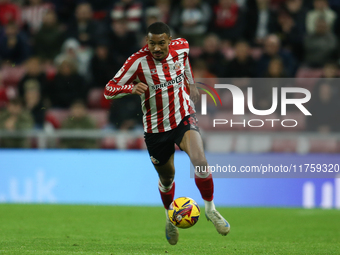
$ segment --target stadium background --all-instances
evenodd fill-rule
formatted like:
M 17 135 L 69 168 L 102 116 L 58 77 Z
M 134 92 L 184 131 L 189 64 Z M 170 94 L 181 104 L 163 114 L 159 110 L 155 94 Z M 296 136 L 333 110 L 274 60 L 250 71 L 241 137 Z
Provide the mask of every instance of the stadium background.
M 340 6 L 338 1 L 266 0 L 244 0 L 204 1 L 195 0 L 173 1 L 135 1 L 131 0 L 111 1 L 19 1 L 1 0 L 0 5 L 0 105 L 1 109 L 0 122 L 1 169 L 0 174 L 0 202 L 86 203 L 99 204 L 160 205 L 160 200 L 157 191 L 157 178 L 145 150 L 138 97 L 131 96 L 109 102 L 103 98 L 104 86 L 114 75 L 129 56 L 145 44 L 144 33 L 146 26 L 157 20 L 166 22 L 171 26 L 174 37 L 181 36 L 189 40 L 191 65 L 196 79 L 204 78 L 215 79 L 219 77 L 236 78 L 237 85 L 244 89 L 252 78 L 295 78 L 297 86 L 309 89 L 312 93 L 312 99 L 306 107 L 312 111 L 313 118 L 308 119 L 295 108 L 288 112 L 289 117 L 299 120 L 299 125 L 287 132 L 281 128 L 262 127 L 259 133 L 251 129 L 221 128 L 219 134 L 206 125 L 214 116 L 230 116 L 232 104 L 230 94 L 223 92 L 219 95 L 226 104 L 213 109 L 213 114 L 200 121 L 207 153 L 227 155 L 236 161 L 241 154 L 243 161 L 254 154 L 270 156 L 279 154 L 286 163 L 297 155 L 303 155 L 305 162 L 322 154 L 331 154 L 335 163 L 340 149 L 339 137 L 340 123 L 338 118 L 340 92 L 337 82 L 339 71 Z M 279 206 L 340 208 L 340 184 L 334 179 L 222 179 L 216 180 L 216 204 L 226 206 Z M 184 170 L 190 163 L 183 153 L 178 152 L 176 163 L 178 170 L 176 178 L 176 196 L 182 195 L 193 196 L 202 204 L 193 182 Z M 258 109 L 267 109 L 271 102 L 271 86 L 257 86 L 254 105 Z M 138 190 L 142 189 L 139 179 L 151 180 L 143 198 L 136 197 L 131 185 Z M 228 192 L 230 186 L 235 192 Z

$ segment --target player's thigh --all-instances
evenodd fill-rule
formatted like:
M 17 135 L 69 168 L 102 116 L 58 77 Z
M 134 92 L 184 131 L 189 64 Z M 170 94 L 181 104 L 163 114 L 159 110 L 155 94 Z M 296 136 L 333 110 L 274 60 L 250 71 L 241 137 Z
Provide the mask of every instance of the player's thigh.
M 163 184 L 165 184 L 165 182 L 172 182 L 174 178 L 175 174 L 174 161 L 174 154 L 172 154 L 168 161 L 163 165 L 154 165 L 155 168 Z
M 201 137 L 197 123 L 197 120 L 195 114 L 193 114 L 185 117 L 181 122 L 177 128 L 176 136 L 175 141 L 178 146 L 189 155 L 191 161 L 194 166 L 206 166 L 207 164 L 205 157 L 202 138 Z
M 202 165 L 206 165 L 206 160 L 204 151 L 203 142 L 201 136 L 199 132 L 195 130 L 189 130 L 184 133 L 184 135 L 180 144 L 180 148 L 188 154 L 194 166 Z
M 175 170 L 174 167 L 174 151 L 175 153 L 174 143 L 171 139 L 172 132 L 165 132 L 167 133 L 145 134 L 145 140 L 150 157 L 151 160 L 161 179 L 167 182 L 169 182 L 165 180 L 173 179 Z M 162 181 L 163 185 L 165 183 Z

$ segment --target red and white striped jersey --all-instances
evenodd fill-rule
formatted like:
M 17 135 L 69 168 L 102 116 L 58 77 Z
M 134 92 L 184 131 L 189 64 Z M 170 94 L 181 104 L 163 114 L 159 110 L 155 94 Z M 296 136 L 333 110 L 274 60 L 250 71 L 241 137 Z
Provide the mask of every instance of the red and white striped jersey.
M 53 4 L 48 3 L 44 3 L 39 5 L 33 6 L 24 7 L 22 10 L 22 21 L 25 25 L 25 22 L 29 27 L 29 28 L 33 33 L 37 33 L 41 27 L 43 20 L 43 18 L 48 11 L 49 10 L 53 10 L 54 7 Z
M 140 82 L 147 84 L 149 88 L 146 92 L 141 95 L 141 103 L 143 114 L 143 119 L 144 131 L 148 133 L 155 133 L 164 132 L 175 129 L 184 117 L 195 111 L 190 104 L 190 99 L 187 90 L 186 84 L 194 84 L 194 80 L 188 57 L 189 51 L 189 43 L 184 39 L 180 38 L 171 41 L 169 48 L 169 53 L 167 57 L 160 61 L 154 59 L 151 54 L 147 46 L 146 46 L 128 58 L 123 66 L 106 86 L 104 94 L 106 99 L 120 98 L 131 93 L 134 85 Z

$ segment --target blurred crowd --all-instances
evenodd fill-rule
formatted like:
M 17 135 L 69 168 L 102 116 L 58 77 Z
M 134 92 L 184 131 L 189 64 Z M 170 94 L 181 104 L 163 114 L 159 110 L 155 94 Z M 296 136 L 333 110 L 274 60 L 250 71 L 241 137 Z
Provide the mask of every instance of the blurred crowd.
M 171 26 L 173 38 L 184 37 L 189 41 L 191 63 L 195 78 L 215 78 L 219 77 L 236 78 L 310 78 L 326 78 L 307 87 L 312 91 L 311 111 L 318 116 L 307 122 L 306 130 L 321 132 L 337 132 L 340 128 L 337 122 L 340 94 L 336 81 L 339 75 L 340 1 L 336 0 L 184 0 L 180 1 L 160 0 L 98 0 L 94 1 L 66 0 L 0 0 L 0 130 L 44 129 L 47 121 L 56 128 L 74 129 L 93 129 L 99 127 L 89 115 L 88 109 L 100 109 L 107 112 L 107 120 L 104 128 L 126 130 L 141 129 L 141 121 L 140 98 L 133 96 L 126 97 L 110 102 L 104 99 L 102 93 L 105 85 L 115 74 L 129 56 L 145 44 L 145 28 L 154 22 L 163 21 Z M 258 98 L 256 105 L 258 109 L 269 109 L 271 102 L 271 91 L 265 86 L 257 88 Z M 60 120 L 47 113 L 52 109 L 66 110 L 70 117 Z M 61 147 L 75 147 L 72 142 L 65 140 Z M 1 147 L 12 147 L 4 142 L 0 142 Z M 82 147 L 97 146 L 90 142 Z

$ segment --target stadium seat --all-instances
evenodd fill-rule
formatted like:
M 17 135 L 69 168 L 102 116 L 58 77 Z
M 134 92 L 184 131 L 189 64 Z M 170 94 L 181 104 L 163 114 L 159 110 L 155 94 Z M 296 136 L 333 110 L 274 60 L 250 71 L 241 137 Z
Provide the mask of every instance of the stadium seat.
M 232 151 L 234 146 L 234 136 L 230 134 L 224 133 L 226 134 L 214 134 L 207 137 L 206 138 L 205 147 L 207 151 L 212 152 L 216 152 L 220 153 L 224 152 L 227 153 Z
M 106 110 L 89 110 L 89 112 L 90 116 L 94 119 L 98 128 L 103 128 L 107 125 L 108 121 L 108 111 Z
M 47 121 L 52 120 L 54 120 L 52 122 L 53 126 L 56 126 L 53 123 L 60 123 L 60 125 L 62 124 L 65 119 L 69 116 L 69 110 L 59 109 L 50 109 L 52 110 L 48 110 L 46 114 L 47 118 Z M 105 110 L 89 110 L 89 113 L 90 117 L 94 119 L 98 128 L 102 128 L 106 126 L 107 124 L 107 111 Z
M 117 146 L 116 141 L 114 137 L 106 137 L 102 139 L 100 147 L 103 149 L 117 149 Z
M 312 138 L 310 139 L 309 140 L 309 152 L 312 153 L 334 153 L 338 152 L 338 141 L 334 139 L 322 138 Z
M 95 89 L 91 89 L 88 94 L 88 106 L 91 108 L 101 108 L 101 103 L 104 91 L 104 89 L 102 88 L 93 88 Z
M 52 120 L 53 118 L 54 124 L 59 123 L 59 126 L 61 126 L 64 121 L 68 116 L 69 112 L 68 110 L 60 109 L 51 109 L 46 112 L 47 120 Z M 53 124 L 52 121 L 51 123 Z
M 61 124 L 58 118 L 53 115 L 54 114 L 50 112 L 52 111 L 47 111 L 46 115 L 45 116 L 45 123 L 47 123 L 51 125 L 52 125 L 53 128 L 57 129 L 61 127 Z
M 298 78 L 320 78 L 322 76 L 323 70 L 321 69 L 317 69 L 305 67 L 302 67 L 298 69 L 296 76 Z
M 263 134 L 265 135 L 250 136 L 252 137 L 248 138 L 249 142 L 249 152 L 254 153 L 265 153 L 270 152 L 272 143 L 272 139 L 270 136 Z
M 134 138 L 128 139 L 127 145 L 127 149 L 132 150 L 130 149 L 139 150 L 146 149 L 146 144 L 145 146 L 144 138 L 142 137 L 137 137 L 139 138 Z
M 293 153 L 297 152 L 297 146 L 298 142 L 297 139 L 281 138 L 274 138 L 272 142 L 271 152 L 284 153 Z

